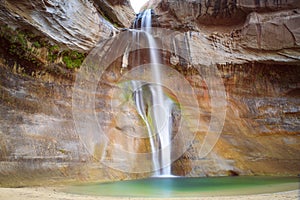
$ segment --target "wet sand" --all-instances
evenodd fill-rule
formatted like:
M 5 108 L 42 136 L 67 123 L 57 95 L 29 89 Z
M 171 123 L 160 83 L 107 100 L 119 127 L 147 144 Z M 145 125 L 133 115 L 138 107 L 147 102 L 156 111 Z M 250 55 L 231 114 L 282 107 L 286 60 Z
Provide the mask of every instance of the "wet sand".
M 44 187 L 38 187 L 34 188 L 0 188 L 0 199 L 19 200 L 25 200 L 23 199 L 30 200 L 156 200 L 161 198 L 149 198 L 127 197 L 108 197 L 96 196 L 80 195 L 72 194 L 61 192 L 62 188 Z M 182 197 L 178 198 L 162 198 L 165 200 L 177 200 L 181 199 L 192 200 L 272 200 L 300 200 L 300 190 L 293 190 L 293 191 L 265 194 L 250 195 L 228 196 L 201 197 L 183 198 Z

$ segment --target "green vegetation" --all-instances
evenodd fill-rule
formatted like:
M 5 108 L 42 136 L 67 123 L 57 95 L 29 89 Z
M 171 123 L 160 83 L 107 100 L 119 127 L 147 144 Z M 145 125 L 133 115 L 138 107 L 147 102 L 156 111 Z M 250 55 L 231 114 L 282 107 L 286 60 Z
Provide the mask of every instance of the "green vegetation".
M 72 69 L 72 68 L 76 68 L 80 67 L 82 63 L 86 56 L 85 54 L 77 52 L 78 51 L 64 51 L 63 54 L 63 61 L 66 65 L 66 67 Z
M 19 31 L 14 39 L 17 40 L 14 42 L 19 44 L 24 48 L 28 47 L 27 46 L 27 44 L 26 39 L 24 34 L 20 32 Z
M 52 62 L 53 63 L 57 61 L 58 59 L 58 58 L 62 57 L 63 64 L 68 68 L 70 69 L 79 68 L 81 65 L 86 56 L 86 54 L 73 50 L 61 50 L 59 46 L 57 45 L 53 45 L 48 48 L 48 61 Z
M 40 45 L 39 41 L 35 41 L 34 43 L 33 41 L 33 46 L 36 48 L 41 48 L 41 43 Z
M 48 61 L 49 61 L 53 63 L 57 60 L 60 50 L 60 48 L 56 45 L 54 45 L 48 48 L 48 59 L 47 57 Z
M 42 36 L 34 34 L 32 31 L 26 29 L 22 30 L 18 29 L 15 30 L 6 25 L 1 27 L 0 28 L 0 46 L 3 50 L 9 54 L 8 58 L 14 58 L 16 62 L 22 65 L 26 68 L 45 66 L 52 64 L 60 64 L 65 67 L 69 69 L 79 68 L 87 55 L 74 50 L 67 50 L 63 49 L 57 45 L 54 45 L 46 38 Z M 43 53 L 46 49 L 47 54 Z
M 58 151 L 62 153 L 63 154 L 68 154 L 70 152 L 64 149 L 59 149 Z

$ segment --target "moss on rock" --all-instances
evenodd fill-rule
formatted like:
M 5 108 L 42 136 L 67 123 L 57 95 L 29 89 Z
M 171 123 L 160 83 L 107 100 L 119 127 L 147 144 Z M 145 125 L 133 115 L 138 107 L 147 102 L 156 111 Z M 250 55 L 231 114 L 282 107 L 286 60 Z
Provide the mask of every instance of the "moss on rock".
M 62 48 L 58 44 L 54 44 L 49 40 L 45 37 L 38 35 L 27 29 L 26 30 L 14 29 L 6 25 L 0 27 L 0 45 L 2 49 L 1 55 L 6 61 L 10 60 L 10 66 L 14 66 L 16 62 L 20 66 L 24 67 L 29 73 L 27 74 L 32 74 L 32 70 L 39 68 L 48 68 L 48 66 L 60 66 L 69 69 L 79 68 L 86 56 L 86 54 L 74 50 Z

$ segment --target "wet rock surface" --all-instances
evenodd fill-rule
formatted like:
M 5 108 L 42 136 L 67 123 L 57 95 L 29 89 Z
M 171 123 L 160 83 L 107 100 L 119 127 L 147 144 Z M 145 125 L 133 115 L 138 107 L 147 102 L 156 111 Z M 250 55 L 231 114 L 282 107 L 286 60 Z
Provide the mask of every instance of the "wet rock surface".
M 172 50 L 184 55 L 185 59 L 169 52 L 160 52 L 165 63 L 185 76 L 195 92 L 201 111 L 201 122 L 205 126 L 200 130 L 195 130 L 196 137 L 188 151 L 172 164 L 173 174 L 189 176 L 244 175 L 299 175 L 300 111 L 300 64 L 299 29 L 300 19 L 299 2 L 295 0 L 279 1 L 212 1 L 151 1 L 156 16 L 155 23 L 157 27 L 169 28 L 181 32 L 183 37 L 170 39 Z M 33 70 L 30 65 L 1 49 L 0 80 L 0 185 L 11 186 L 35 185 L 67 181 L 116 180 L 148 176 L 149 174 L 131 174 L 110 169 L 97 160 L 102 152 L 100 147 L 91 155 L 84 146 L 76 131 L 72 114 L 72 93 L 77 70 L 67 70 L 55 62 L 49 64 L 47 60 L 49 49 L 42 53 L 35 54 L 43 65 Z M 109 38 L 118 33 L 112 22 L 120 26 L 129 27 L 130 15 L 127 1 L 93 1 L 93 3 L 84 1 L 35 1 L 25 2 L 8 0 L 0 3 L 0 16 L 1 22 L 16 28 L 25 27 L 63 46 L 85 52 L 89 51 L 101 38 Z M 95 94 L 98 99 L 96 104 L 97 112 L 106 111 L 108 117 L 100 120 L 107 125 L 111 140 L 121 144 L 129 150 L 149 152 L 149 141 L 138 144 L 134 141 L 120 140 L 120 134 L 125 132 L 132 135 L 144 133 L 145 129 L 141 126 L 138 115 L 132 107 L 119 114 L 117 120 L 112 122 L 106 106 L 113 98 L 111 86 L 107 82 L 114 81 L 122 75 L 122 58 L 118 58 L 104 77 L 106 83 L 101 82 Z M 212 152 L 205 158 L 199 156 L 206 129 L 211 118 L 211 105 L 209 92 L 203 76 L 192 67 L 200 64 L 207 67 L 213 65 L 217 66 L 225 86 L 227 103 L 227 114 L 221 136 Z M 131 116 L 137 126 L 133 127 L 125 120 Z M 145 63 L 149 55 L 143 51 L 140 57 Z M 115 159 L 113 152 L 109 149 L 107 153 L 110 159 Z M 166 39 L 158 32 L 155 37 L 162 40 Z M 131 63 L 127 59 L 126 66 L 133 67 L 135 60 Z M 99 15 L 108 16 L 107 20 Z M 127 56 L 133 57 L 134 52 Z
M 197 153 L 203 140 L 200 134 L 191 148 L 190 152 L 186 153 L 192 157 L 189 175 L 216 175 L 215 171 L 219 172 L 216 174 L 231 175 L 231 170 L 241 175 L 250 175 L 257 174 L 296 175 L 299 158 L 297 154 L 298 148 L 300 126 L 299 122 L 299 97 L 287 95 L 295 92 L 295 88 L 299 88 L 299 65 L 281 65 L 256 63 L 245 65 L 224 65 L 219 67 L 223 77 L 227 93 L 228 103 L 226 118 L 221 137 L 211 153 L 205 158 L 197 157 Z

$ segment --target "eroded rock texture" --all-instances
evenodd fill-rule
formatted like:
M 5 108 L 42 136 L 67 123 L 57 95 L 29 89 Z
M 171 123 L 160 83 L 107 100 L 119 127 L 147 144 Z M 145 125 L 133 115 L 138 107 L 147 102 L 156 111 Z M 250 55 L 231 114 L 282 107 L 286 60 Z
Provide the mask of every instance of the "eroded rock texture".
M 233 1 L 218 0 L 178 1 L 163 0 L 150 2 L 156 13 L 156 26 L 181 32 L 181 38 L 167 38 L 158 32 L 155 36 L 158 40 L 167 40 L 173 52 L 184 55 L 184 59 L 175 53 L 161 52 L 162 59 L 166 64 L 184 75 L 193 88 L 201 110 L 203 129 L 195 130 L 196 138 L 187 152 L 172 165 L 173 174 L 191 176 L 252 174 L 293 175 L 299 174 L 300 159 L 299 155 L 300 147 L 300 99 L 299 95 L 300 85 L 300 29 L 300 18 L 299 1 L 295 0 L 272 1 L 247 0 Z M 95 147 L 94 156 L 87 152 L 76 132 L 72 114 L 72 92 L 76 71 L 68 70 L 57 64 L 59 60 L 49 64 L 48 58 L 50 50 L 45 47 L 31 48 L 42 66 L 28 65 L 33 63 L 15 58 L 11 52 L 1 49 L 0 86 L 0 185 L 18 186 L 42 184 L 51 182 L 76 180 L 83 181 L 109 179 L 116 180 L 146 176 L 150 174 L 130 174 L 110 169 L 95 159 L 101 152 L 101 147 Z M 118 36 L 118 30 L 111 25 L 115 23 L 119 26 L 129 27 L 132 15 L 127 1 L 82 1 L 1 1 L 0 22 L 19 29 L 30 29 L 57 44 L 87 53 L 100 39 Z M 221 136 L 213 150 L 207 157 L 203 158 L 199 155 L 205 132 L 211 117 L 211 103 L 207 84 L 204 80 L 204 70 L 202 74 L 195 70 L 196 64 L 206 67 L 217 66 L 226 90 L 227 114 Z M 118 115 L 118 120 L 103 119 L 110 129 L 110 138 L 112 142 L 119 143 L 130 150 L 136 148 L 140 153 L 149 151 L 149 142 L 138 144 L 134 141 L 130 143 L 120 139 L 119 134 L 141 131 L 125 120 L 135 115 L 136 123 L 140 123 L 137 113 L 132 109 Z M 134 60 L 130 62 L 128 58 L 133 57 L 134 51 L 125 56 L 118 58 L 111 66 L 105 77 L 113 82 L 123 74 L 121 66 L 133 67 Z M 100 82 L 95 95 L 100 99 L 95 106 L 98 112 L 105 110 L 107 102 L 112 102 L 111 84 Z M 122 155 L 117 158 L 109 147 L 107 153 L 109 159 L 125 159 Z M 147 61 L 149 54 L 142 52 L 140 57 L 143 62 Z M 219 93 L 218 89 L 210 92 Z M 132 166 L 138 167 L 138 162 Z
M 299 8 L 300 3 L 296 0 L 279 1 L 267 0 L 243 0 L 239 1 L 233 0 L 189 0 L 183 1 L 161 0 L 163 1 L 156 0 L 152 0 L 144 7 L 154 8 L 159 16 L 161 20 L 162 26 L 170 26 L 174 28 L 189 28 L 194 28 L 195 24 L 216 25 L 229 25 L 243 23 L 248 14 L 254 11 L 258 12 L 273 11 L 288 9 Z
M 190 62 L 195 65 L 202 64 L 209 66 L 213 64 L 217 64 L 225 85 L 228 101 L 227 113 L 222 135 L 214 149 L 206 158 L 200 158 L 199 153 L 203 140 L 203 133 L 198 133 L 196 139 L 188 152 L 172 166 L 175 173 L 190 176 L 225 174 L 231 175 L 238 174 L 298 174 L 297 166 L 299 166 L 298 146 L 300 129 L 299 124 L 299 98 L 298 94 L 300 78 L 299 74 L 300 58 L 299 37 L 300 13 L 298 1 L 166 1 L 151 1 L 149 6 L 155 7 L 157 20 L 161 27 L 173 28 L 180 31 L 185 31 L 185 42 L 188 50 L 185 54 L 190 54 Z M 188 78 L 195 86 L 200 102 L 208 102 L 204 86 L 200 84 L 204 76 L 200 75 L 194 75 Z M 184 66 L 184 62 L 171 56 L 169 62 L 178 66 Z M 199 104 L 205 113 L 210 113 L 208 104 Z
M 2 26 L 5 24 L 19 28 L 26 28 L 33 29 L 51 39 L 55 42 L 73 49 L 84 51 L 90 50 L 99 40 L 108 38 L 115 34 L 117 31 L 113 24 L 123 27 L 128 27 L 134 17 L 133 10 L 128 5 L 128 1 L 112 2 L 104 1 L 87 1 L 83 0 L 67 1 L 57 1 L 53 0 L 39 1 L 24 1 L 2 0 L 0 6 L 0 17 Z

